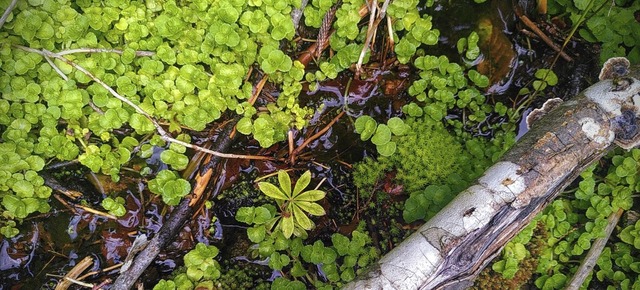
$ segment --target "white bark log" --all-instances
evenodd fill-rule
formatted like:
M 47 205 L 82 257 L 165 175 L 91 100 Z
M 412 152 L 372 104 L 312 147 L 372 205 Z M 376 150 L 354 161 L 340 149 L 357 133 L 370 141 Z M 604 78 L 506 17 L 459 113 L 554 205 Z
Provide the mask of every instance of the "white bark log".
M 525 226 L 570 183 L 577 177 L 582 170 L 605 154 L 616 143 L 627 150 L 638 144 L 640 123 L 637 118 L 640 107 L 640 80 L 637 74 L 599 81 L 574 98 L 560 105 L 534 124 L 529 132 L 522 137 L 505 155 L 471 186 L 460 194 L 449 204 L 408 238 L 387 254 L 367 272 L 356 280 L 346 285 L 344 289 L 466 289 L 477 275 L 500 251 L 505 244 Z

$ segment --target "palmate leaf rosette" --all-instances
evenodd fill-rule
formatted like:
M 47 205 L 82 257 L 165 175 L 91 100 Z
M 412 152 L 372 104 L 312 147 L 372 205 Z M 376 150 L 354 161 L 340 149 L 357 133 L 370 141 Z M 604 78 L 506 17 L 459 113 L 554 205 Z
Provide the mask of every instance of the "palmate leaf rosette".
M 258 185 L 260 190 L 266 195 L 276 200 L 281 212 L 276 228 L 280 228 L 286 238 L 290 238 L 295 233 L 296 228 L 304 230 L 311 230 L 315 225 L 309 218 L 307 214 L 315 216 L 321 216 L 326 214 L 324 208 L 315 202 L 324 198 L 326 194 L 323 190 L 313 190 L 303 191 L 309 184 L 311 180 L 311 171 L 307 171 L 298 179 L 292 191 L 291 181 L 289 176 L 286 171 L 280 170 L 278 174 L 279 187 L 269 182 L 260 182 Z

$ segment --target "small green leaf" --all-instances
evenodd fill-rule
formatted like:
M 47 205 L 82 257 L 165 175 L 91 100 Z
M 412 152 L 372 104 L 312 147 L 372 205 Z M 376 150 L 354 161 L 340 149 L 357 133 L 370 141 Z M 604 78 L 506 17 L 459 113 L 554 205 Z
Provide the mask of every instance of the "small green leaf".
M 384 124 L 380 124 L 377 128 L 375 133 L 371 139 L 372 143 L 376 144 L 377 145 L 383 145 L 389 142 L 391 138 L 391 131 L 388 126 Z
M 382 145 L 377 145 L 376 148 L 379 154 L 383 156 L 390 156 L 394 154 L 397 146 L 396 143 L 391 141 L 392 142 L 388 142 Z
M 323 207 L 316 203 L 312 202 L 300 201 L 296 201 L 295 205 L 299 206 L 301 209 L 312 215 L 317 216 L 321 216 L 326 214 L 326 212 Z
M 284 194 L 281 189 L 274 185 L 270 183 L 266 182 L 260 182 L 258 185 L 259 189 L 266 195 L 272 198 L 282 200 L 286 200 L 288 199 L 287 195 Z
M 253 207 L 240 207 L 237 211 L 235 217 L 237 221 L 249 224 L 253 224 L 255 215 L 255 208 Z
M 296 184 L 293 193 L 293 197 L 295 197 L 299 194 L 309 185 L 311 178 L 311 174 L 309 170 L 308 170 L 303 173 L 303 174 L 296 182 Z
M 292 216 L 285 217 L 283 216 L 280 223 L 283 234 L 286 238 L 290 238 L 292 236 L 294 229 L 294 220 Z
M 366 125 L 369 121 L 375 121 L 374 119 L 366 115 L 361 115 L 363 116 L 358 117 L 355 122 L 354 125 L 355 125 L 356 133 L 362 134 L 362 132 L 364 132 Z
M 293 266 L 290 271 L 291 275 L 294 277 L 302 277 L 306 275 L 307 274 L 307 270 L 303 267 L 301 262 L 299 261 L 295 261 L 293 264 Z
M 394 135 L 401 136 L 405 134 L 408 128 L 402 119 L 401 119 L 397 117 L 392 117 L 394 118 L 390 118 L 387 122 L 387 124 L 389 128 Z
M 312 221 L 305 214 L 300 207 L 295 204 L 293 204 L 293 215 L 295 218 L 295 220 L 299 226 L 306 230 L 310 230 L 312 229 L 314 225 Z
M 266 208 L 262 206 L 255 208 L 255 216 L 253 222 L 253 223 L 258 224 L 263 224 L 273 218 L 273 214 Z
M 288 174 L 285 170 L 279 170 L 278 173 L 278 178 L 280 186 L 280 187 L 284 193 L 287 197 L 287 199 L 292 197 L 291 196 L 291 182 L 290 178 Z
M 247 234 L 249 239 L 254 243 L 259 243 L 263 241 L 265 239 L 266 235 L 266 230 L 264 226 L 257 226 L 259 227 L 255 227 L 247 228 Z
M 295 201 L 307 201 L 311 202 L 320 200 L 325 197 L 326 193 L 324 191 L 320 190 L 310 190 L 305 192 L 304 192 L 294 198 Z
M 489 78 L 481 74 L 475 70 L 470 70 L 469 69 L 468 74 L 469 79 L 473 81 L 478 87 L 483 88 L 487 87 L 489 84 Z

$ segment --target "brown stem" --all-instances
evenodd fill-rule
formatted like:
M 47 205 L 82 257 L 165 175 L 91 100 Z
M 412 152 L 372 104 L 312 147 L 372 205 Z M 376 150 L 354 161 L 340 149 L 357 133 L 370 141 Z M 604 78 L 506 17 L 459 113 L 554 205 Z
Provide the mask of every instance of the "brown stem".
M 569 62 L 574 60 L 568 55 L 557 45 L 533 23 L 528 17 L 523 14 L 518 13 L 519 19 L 537 35 L 550 47 L 554 50 L 559 53 L 562 58 Z
M 318 138 L 320 137 L 329 130 L 333 124 L 339 120 L 345 113 L 345 111 L 342 111 L 328 124 L 321 130 L 306 140 L 299 146 L 294 150 L 293 149 L 291 160 L 293 161 L 295 160 L 295 156 L 298 154 L 313 141 Z

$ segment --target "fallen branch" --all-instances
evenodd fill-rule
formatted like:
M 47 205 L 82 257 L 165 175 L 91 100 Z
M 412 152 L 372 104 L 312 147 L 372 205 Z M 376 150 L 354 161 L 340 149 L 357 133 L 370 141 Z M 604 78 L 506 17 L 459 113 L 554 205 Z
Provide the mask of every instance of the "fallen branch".
M 529 131 L 494 165 L 487 170 L 480 178 L 410 236 L 344 289 L 467 289 L 480 271 L 500 252 L 504 245 L 522 229 L 588 166 L 599 159 L 616 145 L 628 150 L 640 145 L 640 105 L 637 101 L 640 90 L 640 69 L 636 68 L 629 73 L 628 62 L 621 58 L 616 58 L 607 62 L 603 71 L 615 72 L 610 79 L 605 79 L 591 86 L 574 98 L 563 103 L 535 123 Z
M 138 279 L 166 245 L 173 241 L 176 235 L 183 229 L 184 225 L 191 217 L 194 210 L 194 205 L 198 201 L 186 196 L 173 210 L 167 220 L 149 242 L 146 247 L 139 252 L 132 262 L 129 268 L 118 276 L 111 289 L 130 289 Z M 196 183 L 190 196 L 200 196 L 209 182 L 200 182 L 199 179 L 204 179 L 209 180 L 213 173 L 214 168 L 221 160 L 221 156 L 209 155 L 210 159 L 205 161 L 204 170 L 201 170 L 199 174 L 196 178 Z M 217 151 L 226 151 L 231 145 L 232 139 L 227 137 L 235 124 L 229 123 L 224 130 L 220 131 L 215 147 Z
M 342 111 L 331 121 L 321 130 L 306 140 L 299 146 L 293 150 L 290 154 L 290 160 L 291 164 L 293 164 L 295 160 L 296 155 L 298 154 L 311 143 L 311 142 L 320 137 L 330 129 L 345 113 L 345 111 Z

